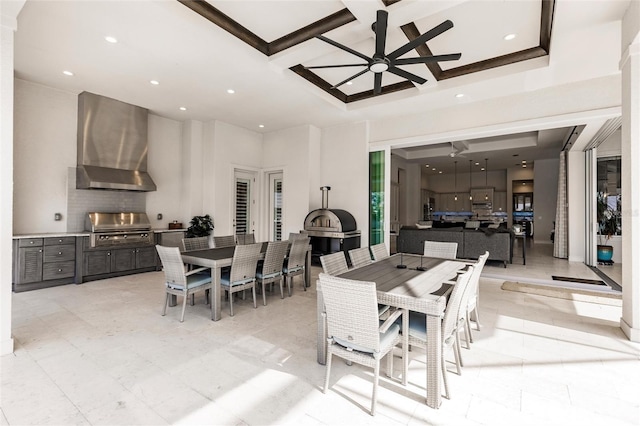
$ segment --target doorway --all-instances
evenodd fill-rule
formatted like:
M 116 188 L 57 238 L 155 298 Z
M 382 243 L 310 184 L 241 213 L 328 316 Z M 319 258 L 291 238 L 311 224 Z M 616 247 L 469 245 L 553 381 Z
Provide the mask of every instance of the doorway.
M 233 221 L 234 235 L 242 235 L 255 233 L 255 217 L 256 205 L 255 188 L 257 172 L 244 170 L 234 169 L 234 189 L 235 199 L 233 215 Z
M 269 226 L 269 241 L 282 241 L 283 217 L 283 175 L 282 171 L 268 173 L 268 195 L 269 203 L 268 208 L 269 212 L 268 216 Z

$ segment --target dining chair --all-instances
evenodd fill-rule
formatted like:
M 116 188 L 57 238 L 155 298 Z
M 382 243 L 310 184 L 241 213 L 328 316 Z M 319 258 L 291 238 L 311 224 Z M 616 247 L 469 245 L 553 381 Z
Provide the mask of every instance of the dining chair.
M 446 242 L 430 241 L 426 240 L 424 243 L 424 256 L 429 257 L 445 259 L 456 259 L 457 250 L 458 244 L 457 242 Z
M 202 236 L 204 237 L 183 238 L 182 241 L 183 251 L 200 250 L 204 250 L 209 248 L 209 236 Z
M 249 244 L 253 244 L 256 242 L 255 239 L 255 235 L 256 234 L 253 233 L 249 234 L 240 234 L 236 235 L 236 238 L 237 244 L 242 245 Z
M 267 284 L 272 284 L 278 281 L 280 288 L 281 298 L 284 299 L 283 286 L 283 265 L 290 242 L 286 241 L 274 241 L 268 242 L 267 249 L 265 255 L 264 261 L 259 261 L 257 266 L 256 279 L 258 283 L 262 285 L 263 304 L 266 306 L 266 288 Z
M 408 334 L 407 311 L 403 309 L 394 310 L 381 325 L 378 314 L 376 283 L 339 278 L 323 273 L 319 273 L 319 287 L 322 293 L 326 312 L 327 334 L 327 349 L 326 372 L 323 390 L 324 394 L 328 390 L 333 355 L 374 369 L 373 389 L 370 413 L 375 416 L 380 367 L 380 361 L 387 355 L 387 376 L 393 377 L 393 350 L 398 344 L 402 345 L 403 368 L 402 383 L 406 386 L 408 358 Z
M 347 264 L 345 255 L 343 251 L 339 251 L 337 252 L 321 256 L 320 260 L 324 273 L 330 275 L 339 275 L 345 272 L 349 269 Z
M 459 274 L 446 306 L 444 316 L 442 320 L 441 337 L 442 350 L 441 359 L 441 366 L 446 398 L 450 399 L 450 394 L 446 374 L 447 371 L 444 354 L 446 349 L 452 349 L 454 354 L 457 374 L 461 375 L 461 369 L 459 347 L 457 340 L 458 332 L 458 323 L 463 295 L 469 283 L 475 266 L 469 266 L 466 272 Z M 439 336 L 428 336 L 426 329 L 426 314 L 415 312 L 409 312 L 408 341 L 409 345 L 413 345 L 425 348 L 428 350 L 433 347 L 433 339 Z M 426 392 L 435 391 L 429 388 Z
M 161 260 L 165 277 L 165 286 L 166 298 L 161 315 L 166 315 L 166 309 L 171 295 L 183 296 L 183 303 L 180 322 L 184 322 L 184 317 L 187 300 L 191 295 L 193 305 L 193 295 L 198 292 L 211 289 L 212 285 L 211 274 L 209 268 L 197 268 L 186 272 L 179 248 L 156 245 L 156 249 Z
M 227 270 L 223 269 L 221 273 L 221 279 L 220 281 L 222 289 L 228 292 L 230 309 L 230 315 L 233 316 L 233 301 L 235 293 L 249 289 L 252 290 L 254 308 L 257 308 L 255 287 L 257 263 L 260 257 L 262 244 L 258 244 L 240 245 L 236 246 L 233 255 L 231 267 Z
M 471 325 L 470 323 L 472 314 L 478 331 L 480 330 L 479 311 L 478 307 L 479 301 L 479 281 L 483 269 L 489 256 L 489 252 L 485 250 L 485 253 L 479 257 L 477 263 L 474 264 L 474 270 L 469 283 L 467 290 L 463 296 L 460 311 L 460 326 L 464 330 L 467 346 L 469 349 L 470 345 L 473 341 L 473 336 L 471 332 Z
M 371 256 L 370 251 L 368 247 L 362 247 L 350 250 L 349 250 L 348 254 L 353 268 L 364 266 L 373 263 Z
M 294 276 L 303 275 L 306 271 L 306 256 L 310 242 L 310 238 L 308 237 L 294 239 L 291 243 L 291 247 L 288 255 L 284 263 L 283 272 L 285 279 L 287 282 L 288 293 L 291 297 Z M 306 284 L 303 278 L 303 286 L 305 292 L 306 290 Z
M 390 256 L 386 246 L 384 243 L 380 243 L 372 246 L 370 246 L 371 254 L 373 258 L 374 261 L 378 261 L 388 257 Z
M 214 245 L 215 248 L 224 247 L 228 247 L 236 245 L 236 240 L 234 235 L 228 235 L 224 236 L 215 236 L 213 237 Z
M 291 242 L 296 239 L 303 238 L 308 238 L 308 235 L 303 233 L 298 233 L 290 232 L 289 235 L 288 240 Z

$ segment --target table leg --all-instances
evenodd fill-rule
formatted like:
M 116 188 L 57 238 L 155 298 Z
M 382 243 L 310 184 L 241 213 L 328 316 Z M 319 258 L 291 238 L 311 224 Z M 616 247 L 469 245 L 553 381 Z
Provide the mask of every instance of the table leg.
M 440 407 L 441 401 L 441 384 L 442 380 L 441 365 L 442 350 L 441 325 L 441 318 L 427 314 L 426 319 L 427 338 L 426 365 L 427 374 L 426 379 L 426 387 L 427 391 L 426 398 L 426 404 L 430 407 L 436 409 Z
M 326 315 L 324 312 L 324 303 L 322 293 L 318 288 L 317 291 L 317 362 L 325 366 L 326 362 L 327 331 L 326 328 Z
M 305 259 L 305 264 L 304 283 L 305 287 L 310 287 L 311 284 L 310 279 L 311 281 L 311 250 L 309 249 L 306 254 Z
M 211 318 L 213 321 L 217 321 L 221 319 L 221 288 L 220 284 L 221 280 L 221 268 L 211 268 L 212 283 L 211 296 Z

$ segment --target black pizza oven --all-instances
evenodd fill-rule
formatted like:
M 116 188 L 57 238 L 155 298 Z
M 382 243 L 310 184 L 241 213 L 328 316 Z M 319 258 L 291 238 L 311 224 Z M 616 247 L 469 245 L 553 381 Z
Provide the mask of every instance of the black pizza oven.
M 348 261 L 347 252 L 352 249 L 360 247 L 361 241 L 360 232 L 357 228 L 355 218 L 347 211 L 339 209 L 328 209 L 328 192 L 331 188 L 328 185 L 320 188 L 322 192 L 322 208 L 311 211 L 305 218 L 303 233 L 309 235 L 312 247 L 312 261 L 315 265 L 320 264 L 318 257 L 340 251 L 344 251 Z

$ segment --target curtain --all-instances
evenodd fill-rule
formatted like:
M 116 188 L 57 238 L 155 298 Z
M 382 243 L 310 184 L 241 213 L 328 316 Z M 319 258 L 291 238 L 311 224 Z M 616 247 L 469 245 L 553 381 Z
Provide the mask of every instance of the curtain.
M 568 258 L 568 246 L 567 241 L 568 237 L 567 226 L 567 195 L 566 156 L 566 151 L 562 151 L 560 154 L 558 183 L 556 215 L 555 219 L 554 244 L 554 249 L 553 256 L 559 258 Z

